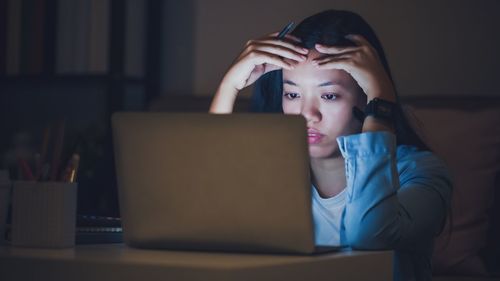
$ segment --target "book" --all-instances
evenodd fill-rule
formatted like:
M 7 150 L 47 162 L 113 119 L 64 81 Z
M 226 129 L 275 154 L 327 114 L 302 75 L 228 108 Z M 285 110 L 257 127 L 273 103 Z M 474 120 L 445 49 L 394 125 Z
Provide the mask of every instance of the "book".
M 82 215 L 77 215 L 77 221 L 75 243 L 78 244 L 92 244 L 115 243 L 123 243 L 123 233 L 121 225 L 121 219 L 119 218 L 102 216 Z
M 7 23 L 8 19 L 7 12 L 7 0 L 0 0 L 0 76 L 1 76 L 5 75 L 6 71 L 6 63 L 7 43 Z
M 144 77 L 145 73 L 144 67 L 145 55 L 145 34 L 147 33 L 146 28 L 146 2 L 139 0 L 127 0 L 126 5 L 126 12 L 125 43 L 124 68 L 124 72 L 127 77 L 140 78 Z
M 89 36 L 90 16 L 90 1 L 86 0 L 74 0 L 70 1 L 74 6 L 73 8 L 76 12 L 72 21 L 73 25 L 72 36 L 73 43 L 72 46 L 74 55 L 73 60 L 73 64 L 71 68 L 71 72 L 75 74 L 86 74 L 88 67 L 87 58 L 88 60 L 88 49 L 87 44 Z
M 20 70 L 21 74 L 39 74 L 42 72 L 43 64 L 43 55 L 44 49 L 43 38 L 43 34 L 45 22 L 44 20 L 45 14 L 45 0 L 23 0 L 21 15 L 21 35 Z
M 23 1 L 15 0 L 9 0 L 7 8 L 8 12 L 7 23 L 7 43 L 6 50 L 7 48 L 6 65 L 6 75 L 16 75 L 20 74 L 20 60 L 21 38 L 21 25 L 22 7 Z
M 104 74 L 108 72 L 108 53 L 110 33 L 109 27 L 110 15 L 110 0 L 90 0 L 90 11 L 88 47 L 88 72 L 92 74 Z
M 73 1 L 62 0 L 58 0 L 57 5 L 57 32 L 56 36 L 57 40 L 56 47 L 56 74 L 67 74 L 72 72 L 74 63 L 74 46 L 73 48 L 74 41 L 72 35 L 74 31 L 75 6 Z

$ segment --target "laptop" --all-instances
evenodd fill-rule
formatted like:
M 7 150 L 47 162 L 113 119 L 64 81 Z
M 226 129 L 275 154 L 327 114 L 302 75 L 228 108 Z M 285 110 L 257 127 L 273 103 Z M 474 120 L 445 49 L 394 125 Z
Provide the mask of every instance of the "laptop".
M 113 114 L 112 123 L 120 210 L 125 243 L 131 247 L 160 249 L 226 251 L 295 254 L 311 254 L 339 249 L 334 247 L 315 247 L 311 205 L 311 192 L 309 158 L 305 119 L 300 115 L 260 114 L 156 113 L 140 113 L 122 112 Z

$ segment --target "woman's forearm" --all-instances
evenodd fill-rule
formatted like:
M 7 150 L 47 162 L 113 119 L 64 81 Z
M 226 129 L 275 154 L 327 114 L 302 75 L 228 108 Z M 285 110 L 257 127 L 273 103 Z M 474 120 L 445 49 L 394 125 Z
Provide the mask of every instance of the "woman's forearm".
M 407 150 L 396 159 L 396 138 L 392 133 L 380 132 L 367 132 L 352 136 L 339 137 L 339 146 L 346 160 L 346 168 L 348 200 L 346 206 L 344 221 L 346 242 L 354 248 L 365 249 L 414 249 L 419 246 L 418 242 L 430 239 L 440 231 L 451 196 L 451 183 L 444 164 L 430 152 Z
M 222 82 L 219 86 L 210 106 L 209 113 L 223 114 L 228 113 L 232 113 L 234 105 L 238 92 L 238 90 L 223 83 Z

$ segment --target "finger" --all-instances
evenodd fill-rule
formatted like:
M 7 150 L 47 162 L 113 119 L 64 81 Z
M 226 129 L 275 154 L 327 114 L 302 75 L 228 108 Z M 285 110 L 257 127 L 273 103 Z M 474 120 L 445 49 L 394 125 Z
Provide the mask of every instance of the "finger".
M 274 32 L 260 39 L 264 40 L 269 39 L 277 39 L 277 37 L 279 34 L 279 32 Z M 285 37 L 286 38 L 291 39 L 291 40 L 296 42 L 299 43 L 301 42 L 301 39 L 295 36 L 290 34 L 286 34 Z
M 253 56 L 252 61 L 254 65 L 271 64 L 285 69 L 290 70 L 294 69 L 294 65 L 290 62 L 286 62 L 281 56 L 275 54 L 257 50 L 258 51 L 255 51 Z
M 261 39 L 270 38 L 276 38 L 279 33 L 280 32 L 275 32 L 271 33 Z
M 368 52 L 374 54 L 377 58 L 379 55 L 377 51 L 371 44 L 367 39 L 360 35 L 354 34 L 350 34 L 345 36 L 347 39 L 358 45 L 360 49 L 361 49 L 365 52 Z
M 332 55 L 322 56 L 312 60 L 312 63 L 315 64 L 322 64 L 326 62 L 330 61 L 333 59 L 344 59 L 349 58 L 350 60 L 355 52 L 356 51 L 350 51 L 352 52 L 340 53 L 342 54 Z
M 292 42 L 285 41 L 281 40 L 272 39 L 268 39 L 266 40 L 256 41 L 255 44 L 263 43 L 272 45 L 276 45 L 285 47 L 289 49 L 291 49 L 298 53 L 303 54 L 307 54 L 309 53 L 309 49 L 301 47 L 297 45 Z
M 278 45 L 268 44 L 264 44 L 260 43 L 262 44 L 257 44 L 253 45 L 254 50 L 258 50 L 274 54 L 279 56 L 297 61 L 303 61 L 308 60 L 306 56 L 288 48 Z
M 370 42 L 363 37 L 363 36 L 356 34 L 349 34 L 344 37 L 349 40 L 358 45 L 366 45 L 371 46 Z
M 316 44 L 315 47 L 318 52 L 326 54 L 340 54 L 348 52 L 351 52 L 359 50 L 360 47 L 358 46 L 346 46 L 348 47 L 342 46 L 344 47 L 336 46 L 329 46 L 318 44 Z
M 348 39 L 354 43 L 361 45 L 370 45 L 370 41 L 369 43 L 362 35 L 356 34 L 348 34 L 345 36 L 344 37 Z
M 297 43 L 301 43 L 301 39 L 292 35 L 288 34 L 282 39 L 277 39 L 278 32 L 275 32 L 256 40 L 251 40 L 247 41 L 246 46 L 250 45 L 254 43 L 262 42 L 274 44 L 277 44 L 291 48 L 300 53 L 307 54 L 309 51 L 309 49 L 298 46 Z
M 317 63 L 316 66 L 319 69 L 335 69 L 344 70 L 349 73 L 350 73 L 353 67 L 352 62 L 352 60 L 348 57 L 330 57 L 329 59 L 324 61 L 320 63 Z
M 285 35 L 285 38 L 287 38 L 297 43 L 301 43 L 302 41 L 301 39 L 297 37 L 290 34 Z
M 265 68 L 264 74 L 265 74 L 272 71 L 282 69 L 282 67 L 277 66 L 273 64 L 267 64 Z

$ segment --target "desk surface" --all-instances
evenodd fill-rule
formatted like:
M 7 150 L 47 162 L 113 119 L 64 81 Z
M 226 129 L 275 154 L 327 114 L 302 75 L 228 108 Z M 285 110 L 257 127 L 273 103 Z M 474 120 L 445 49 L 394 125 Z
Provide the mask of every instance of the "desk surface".
M 392 251 L 345 251 L 313 256 L 303 256 L 281 255 L 175 251 L 134 249 L 121 244 L 108 244 L 106 245 L 79 245 L 72 249 L 37 249 L 9 247 L 0 247 L 0 280 L 154 280 L 319 280 L 392 280 Z

